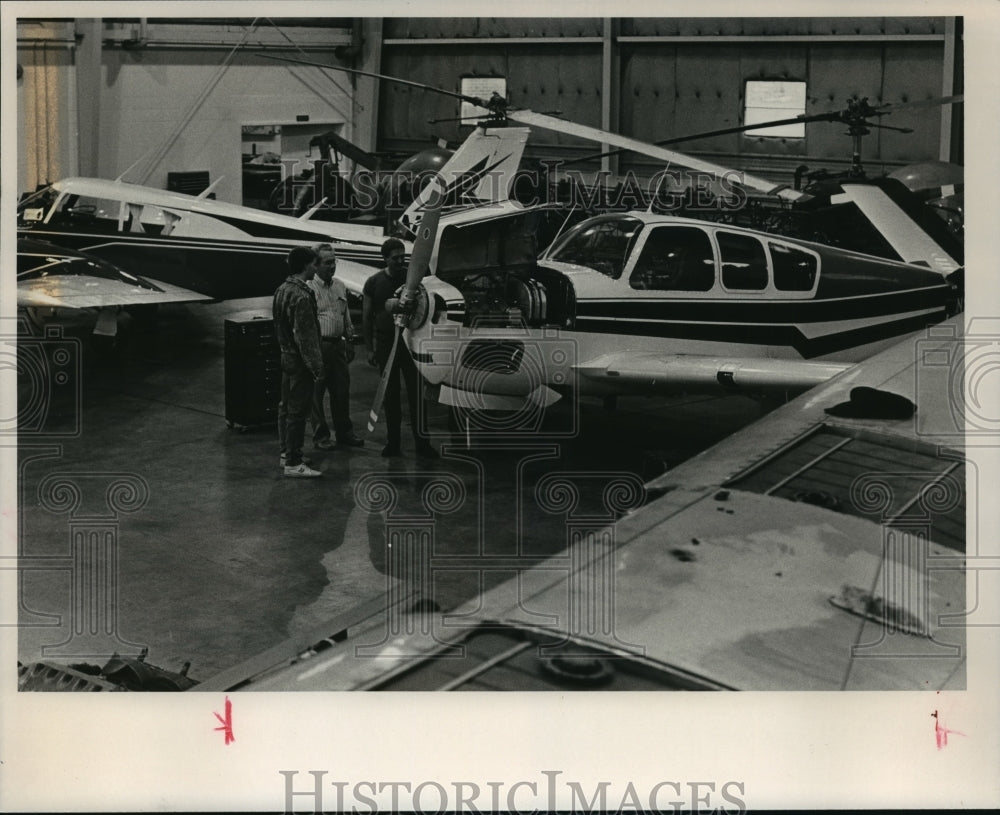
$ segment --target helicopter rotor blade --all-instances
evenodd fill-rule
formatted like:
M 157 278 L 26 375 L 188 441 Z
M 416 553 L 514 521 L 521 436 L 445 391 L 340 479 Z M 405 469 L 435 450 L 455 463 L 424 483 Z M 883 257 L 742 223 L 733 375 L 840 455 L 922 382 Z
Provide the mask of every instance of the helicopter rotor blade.
M 735 126 L 656 141 L 651 143 L 658 146 L 666 146 L 685 142 L 786 125 L 824 121 L 838 122 L 846 120 L 845 109 L 834 110 L 776 120 Z M 888 103 L 872 107 L 869 115 L 874 116 L 888 115 L 899 110 L 941 106 L 962 103 L 965 99 L 961 94 L 947 97 L 902 103 Z M 591 154 L 566 161 L 564 166 L 618 155 L 631 151 L 625 148 L 621 148 L 599 153 Z M 901 132 L 912 132 L 907 129 Z
M 606 143 L 665 162 L 708 173 L 715 176 L 728 178 L 745 186 L 792 200 L 798 200 L 802 194 L 772 181 L 743 173 L 653 144 L 599 129 L 566 121 L 527 110 L 508 111 L 508 118 L 520 123 L 556 131 L 601 143 Z
M 743 125 L 692 134 L 657 141 L 650 143 L 656 146 L 666 146 L 701 139 L 732 134 L 752 129 L 798 123 L 804 121 L 800 116 L 787 119 L 766 122 L 761 124 Z M 593 154 L 569 160 L 563 163 L 566 165 L 618 155 L 631 151 L 625 148 L 621 148 L 600 153 Z
M 621 151 L 631 151 L 662 161 L 705 172 L 715 176 L 731 178 L 744 186 L 794 201 L 803 197 L 802 193 L 764 179 L 743 173 L 677 152 L 665 149 L 665 145 L 696 139 L 776 126 L 791 123 L 806 123 L 818 121 L 839 121 L 853 126 L 861 124 L 866 117 L 885 115 L 899 109 L 962 102 L 964 97 L 958 96 L 935 100 L 876 106 L 868 105 L 867 99 L 855 100 L 856 104 L 843 110 L 798 116 L 790 119 L 739 126 L 695 135 L 665 140 L 652 144 L 598 129 L 573 123 L 526 109 L 509 108 L 505 100 L 496 95 L 488 100 L 384 74 L 290 57 L 285 57 L 259 52 L 258 55 L 268 59 L 377 78 L 455 98 L 487 110 L 486 121 L 501 121 L 507 119 L 617 147 Z M 601 157 L 615 153 L 601 153 Z
M 576 124 L 525 109 L 509 109 L 503 100 L 493 105 L 488 101 L 416 82 L 373 72 L 299 59 L 260 53 L 259 55 L 268 59 L 368 76 L 447 95 L 486 109 L 491 113 L 487 118 L 505 118 L 522 123 L 569 134 L 597 142 L 617 145 L 665 162 L 707 172 L 718 177 L 731 177 L 743 185 L 792 200 L 800 198 L 801 194 L 782 185 L 777 185 L 770 181 L 741 173 L 728 168 L 595 128 Z
M 964 102 L 964 95 L 952 95 L 954 96 L 900 103 L 887 103 L 879 107 L 886 107 L 891 108 L 884 113 L 891 113 L 898 110 L 909 109 L 916 109 L 924 107 L 934 107 L 943 106 L 951 104 L 959 104 Z M 878 115 L 882 115 L 881 111 Z
M 486 100 L 414 81 L 368 71 L 295 58 L 257 52 L 258 56 L 273 60 L 344 72 L 376 78 L 437 93 L 459 99 L 480 107 L 488 108 L 489 104 Z

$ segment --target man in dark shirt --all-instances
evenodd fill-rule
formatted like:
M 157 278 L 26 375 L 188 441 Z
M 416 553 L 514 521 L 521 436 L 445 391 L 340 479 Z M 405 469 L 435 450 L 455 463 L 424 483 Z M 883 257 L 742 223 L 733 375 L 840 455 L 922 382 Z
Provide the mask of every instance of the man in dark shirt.
M 317 257 L 315 251 L 307 247 L 295 247 L 288 255 L 289 276 L 275 292 L 272 308 L 276 334 L 281 353 L 282 387 L 278 413 L 279 439 L 281 446 L 281 462 L 285 477 L 318 477 L 322 473 L 309 467 L 302 457 L 306 418 L 310 412 L 315 384 L 324 377 L 317 308 L 315 296 L 307 283 L 315 274 Z
M 363 327 L 364 337 L 369 353 L 369 364 L 378 366 L 384 375 L 396 330 L 392 313 L 386 309 L 386 303 L 406 281 L 405 247 L 398 238 L 388 238 L 383 245 L 381 251 L 387 267 L 367 279 L 363 291 Z M 400 374 L 405 381 L 412 429 L 417 456 L 428 459 L 439 458 L 437 451 L 430 445 L 421 421 L 420 403 L 422 399 L 422 378 L 417 370 L 404 338 L 401 335 L 389 375 L 384 400 L 387 434 L 387 444 L 381 453 L 383 457 L 401 456 L 401 435 Z

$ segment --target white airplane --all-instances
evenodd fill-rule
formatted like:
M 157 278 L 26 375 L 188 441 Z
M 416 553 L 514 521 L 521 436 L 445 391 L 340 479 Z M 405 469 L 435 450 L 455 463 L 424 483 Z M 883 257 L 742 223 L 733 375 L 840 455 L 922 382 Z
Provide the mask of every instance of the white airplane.
M 672 390 L 742 390 L 749 393 L 798 393 L 888 346 L 907 333 L 942 320 L 958 309 L 958 293 L 942 271 L 959 269 L 954 261 L 938 270 L 729 225 L 644 212 L 608 214 L 588 219 L 565 232 L 536 261 L 530 210 L 485 220 L 443 223 L 432 264 L 435 274 L 422 280 L 420 303 L 405 335 L 423 375 L 440 389 L 440 401 L 462 409 L 532 411 L 574 388 L 580 395 L 662 394 Z
M 951 384 L 963 360 L 962 321 L 952 320 L 906 339 L 829 380 L 643 487 L 609 478 L 607 511 L 621 517 L 612 524 L 597 517 L 586 535 L 580 525 L 569 548 L 454 609 L 432 610 L 434 567 L 456 568 L 433 558 L 420 571 L 428 585 L 409 584 L 200 683 L 195 691 L 492 690 L 958 690 L 966 687 L 965 619 L 976 598 L 966 599 L 966 483 L 962 416 L 956 416 Z M 572 483 L 573 473 L 552 473 L 550 478 Z
M 329 241 L 338 253 L 338 276 L 359 298 L 366 278 L 384 264 L 379 250 L 385 238 L 380 227 L 308 220 L 315 208 L 297 218 L 212 200 L 206 192 L 193 196 L 115 181 L 89 178 L 67 178 L 49 185 L 23 199 L 18 206 L 18 235 L 84 254 L 95 263 L 105 261 L 172 294 L 174 301 L 219 300 L 271 295 L 286 275 L 285 259 L 291 247 Z M 445 184 L 451 211 L 511 206 L 508 197 L 527 137 L 527 128 L 492 129 L 476 128 L 439 172 Z M 152 303 L 148 289 L 113 290 L 88 278 L 77 263 L 72 270 L 65 264 L 50 264 L 33 276 L 18 279 L 18 305 L 30 309 L 73 308 L 87 307 L 105 312 L 97 319 L 105 334 L 113 330 L 115 313 L 120 307 Z M 426 199 L 418 195 L 403 215 L 403 224 L 412 231 L 419 222 Z M 81 286 L 89 292 L 86 300 L 79 298 Z

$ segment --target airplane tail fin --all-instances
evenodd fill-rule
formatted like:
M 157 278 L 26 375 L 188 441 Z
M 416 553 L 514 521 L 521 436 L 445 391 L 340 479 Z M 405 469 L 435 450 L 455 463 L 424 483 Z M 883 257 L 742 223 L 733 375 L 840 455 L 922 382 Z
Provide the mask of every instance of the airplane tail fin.
M 446 205 L 475 206 L 508 201 L 529 133 L 529 128 L 506 128 L 486 129 L 477 127 L 438 173 L 445 188 Z M 417 227 L 427 208 L 433 184 L 427 184 L 400 218 L 401 225 L 415 235 Z
M 924 265 L 944 275 L 952 274 L 962 264 L 923 228 L 882 188 L 868 184 L 842 184 L 843 198 L 854 203 L 863 214 L 905 262 Z

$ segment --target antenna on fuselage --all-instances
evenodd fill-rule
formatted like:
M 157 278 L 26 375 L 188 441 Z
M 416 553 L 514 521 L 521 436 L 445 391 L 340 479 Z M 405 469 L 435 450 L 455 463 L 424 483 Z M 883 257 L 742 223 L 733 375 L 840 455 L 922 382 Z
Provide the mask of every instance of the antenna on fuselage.
M 204 199 L 208 197 L 218 185 L 223 179 L 224 181 L 225 176 L 221 176 L 213 182 L 197 195 L 197 198 Z
M 327 196 L 323 198 L 308 210 L 298 217 L 299 220 L 307 220 L 323 206 L 327 200 Z
M 113 180 L 117 183 L 121 183 L 124 177 L 143 161 L 147 160 L 156 148 L 155 146 L 148 150 L 138 159 L 125 170 L 120 175 Z

